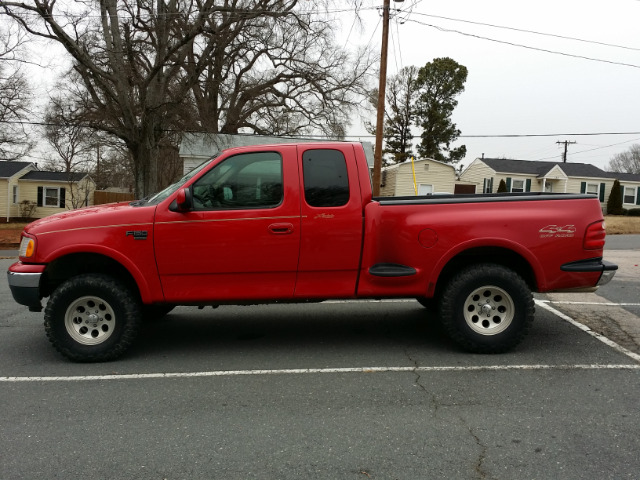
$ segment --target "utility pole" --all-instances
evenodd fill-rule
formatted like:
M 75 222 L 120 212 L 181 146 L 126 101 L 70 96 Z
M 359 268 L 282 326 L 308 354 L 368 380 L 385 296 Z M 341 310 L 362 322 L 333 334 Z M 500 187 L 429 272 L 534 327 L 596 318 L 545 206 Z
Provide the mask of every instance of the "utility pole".
M 573 141 L 568 141 L 564 140 L 566 141 L 558 141 L 555 143 L 560 144 L 564 144 L 564 150 L 563 159 L 563 163 L 566 163 L 567 161 L 567 153 L 568 145 L 570 144 L 574 144 L 577 142 Z
M 386 85 L 387 65 L 388 36 L 389 24 L 390 0 L 384 0 L 383 9 L 383 22 L 382 38 L 381 57 L 377 111 L 376 135 L 374 152 L 373 187 L 373 196 L 379 196 L 380 192 L 382 157 L 382 142 L 384 121 Z

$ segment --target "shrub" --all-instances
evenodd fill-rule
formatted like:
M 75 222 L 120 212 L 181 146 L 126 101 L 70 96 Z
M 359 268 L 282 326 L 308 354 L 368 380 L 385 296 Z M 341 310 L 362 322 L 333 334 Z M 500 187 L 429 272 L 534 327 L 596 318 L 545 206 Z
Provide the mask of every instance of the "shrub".
M 24 219 L 31 219 L 35 211 L 37 206 L 36 202 L 31 201 L 27 200 L 24 200 L 19 203 L 20 216 Z
M 627 210 L 627 215 L 630 216 L 636 216 L 640 217 L 640 208 L 635 208 Z
M 607 202 L 607 214 L 612 215 L 623 215 L 622 199 L 622 195 L 620 183 L 617 179 L 614 182 L 612 189 Z

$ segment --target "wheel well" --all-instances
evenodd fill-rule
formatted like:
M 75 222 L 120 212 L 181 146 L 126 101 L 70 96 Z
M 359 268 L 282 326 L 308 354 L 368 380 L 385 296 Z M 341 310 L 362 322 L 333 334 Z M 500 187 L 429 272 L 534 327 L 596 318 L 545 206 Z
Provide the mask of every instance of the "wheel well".
M 72 277 L 83 274 L 92 273 L 103 273 L 115 278 L 127 286 L 133 292 L 139 296 L 139 291 L 136 282 L 130 273 L 122 264 L 111 258 L 103 255 L 92 253 L 74 253 L 59 258 L 51 262 L 45 270 L 42 284 L 42 291 L 43 297 L 49 296 L 61 283 Z
M 461 252 L 450 260 L 443 269 L 439 276 L 436 287 L 436 296 L 441 290 L 457 272 L 471 265 L 482 263 L 491 263 L 501 265 L 514 271 L 520 275 L 532 291 L 537 290 L 537 282 L 533 270 L 527 260 L 517 253 L 509 249 L 497 247 L 478 247 Z

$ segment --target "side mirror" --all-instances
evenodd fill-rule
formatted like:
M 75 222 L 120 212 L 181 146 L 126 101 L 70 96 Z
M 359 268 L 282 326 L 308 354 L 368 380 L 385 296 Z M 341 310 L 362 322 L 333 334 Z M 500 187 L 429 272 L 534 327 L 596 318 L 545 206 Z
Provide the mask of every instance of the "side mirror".
M 171 211 L 178 212 L 186 212 L 192 210 L 193 206 L 193 200 L 192 193 L 190 188 L 183 188 L 178 191 L 176 198 L 171 204 L 169 208 Z

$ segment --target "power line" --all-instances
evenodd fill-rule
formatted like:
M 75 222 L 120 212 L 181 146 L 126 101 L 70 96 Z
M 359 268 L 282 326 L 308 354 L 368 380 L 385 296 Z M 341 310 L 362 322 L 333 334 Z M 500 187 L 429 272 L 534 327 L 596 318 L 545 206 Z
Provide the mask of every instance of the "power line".
M 547 137 L 574 136 L 592 136 L 623 135 L 640 135 L 640 131 L 629 131 L 627 132 L 586 132 L 578 133 L 574 132 L 568 133 L 564 132 L 556 133 L 513 134 L 475 134 L 461 135 L 457 138 L 524 138 Z M 2 120 L 0 124 L 12 124 L 36 126 L 64 126 L 60 123 L 32 121 L 16 121 Z M 321 138 L 335 138 L 334 136 L 321 134 L 317 135 L 288 135 L 294 138 L 297 137 L 304 137 L 309 136 Z M 345 135 L 345 137 L 354 138 L 374 138 L 376 135 L 367 134 L 362 135 Z M 203 133 L 199 131 L 167 129 L 163 131 L 170 132 Z M 78 124 L 74 126 L 91 128 L 87 125 Z M 70 124 L 64 124 L 65 127 Z
M 464 32 L 457 30 L 444 28 L 436 25 L 430 24 L 416 20 L 407 20 L 421 25 L 430 27 L 443 32 L 452 33 L 456 33 L 465 36 L 494 42 L 526 49 L 559 55 L 564 56 L 598 62 L 635 68 L 640 69 L 640 65 L 626 63 L 613 61 L 566 53 L 537 47 L 532 47 L 527 45 L 501 40 L 499 40 L 483 36 Z
M 640 48 L 626 46 L 579 38 L 555 34 L 541 32 L 513 27 L 480 22 L 443 16 L 414 12 L 415 15 L 452 21 L 501 29 L 537 35 L 563 39 L 592 44 L 636 51 L 640 51 Z

